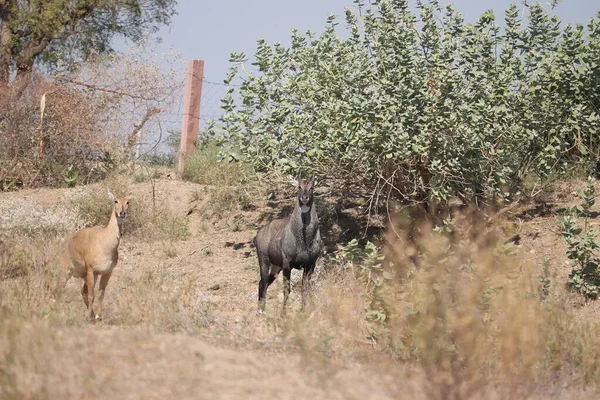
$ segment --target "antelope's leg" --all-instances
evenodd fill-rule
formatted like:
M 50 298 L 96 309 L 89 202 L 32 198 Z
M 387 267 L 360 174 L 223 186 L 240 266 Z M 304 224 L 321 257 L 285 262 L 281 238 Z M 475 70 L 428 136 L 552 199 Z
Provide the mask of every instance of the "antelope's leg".
M 301 292 L 302 290 L 302 305 L 301 307 L 303 311 L 306 306 L 308 299 L 309 294 L 310 296 L 310 282 L 315 266 L 315 262 L 304 268 L 303 274 Z
M 102 318 L 102 314 L 103 300 L 105 292 L 105 289 L 111 276 L 112 271 L 110 271 L 105 274 L 101 276 L 99 284 L 99 294 L 96 309 L 95 317 L 96 319 L 100 319 Z
M 270 263 L 267 256 L 263 255 L 259 252 L 258 257 L 260 269 L 260 279 L 258 289 L 258 313 L 263 313 L 265 309 L 266 303 L 266 296 L 268 287 L 272 281 L 270 278 Z
M 93 310 L 94 296 L 95 277 L 94 272 L 92 267 L 86 265 L 86 276 L 87 296 L 87 300 L 86 304 L 87 308 L 87 313 L 88 317 L 93 318 L 94 316 Z
M 85 280 L 81 291 L 81 293 L 87 309 L 88 307 L 88 288 L 87 283 Z
M 284 263 L 283 271 L 284 295 L 283 304 L 282 315 L 286 315 L 285 314 L 286 307 L 290 292 L 291 267 L 290 269 L 289 264 L 289 263 Z

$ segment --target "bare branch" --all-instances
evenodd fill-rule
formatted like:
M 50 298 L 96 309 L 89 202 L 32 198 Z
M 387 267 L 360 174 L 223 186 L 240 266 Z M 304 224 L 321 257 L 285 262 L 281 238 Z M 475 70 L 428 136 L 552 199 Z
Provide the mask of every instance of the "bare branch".
M 138 133 L 139 133 L 147 121 L 153 116 L 157 114 L 161 111 L 159 108 L 149 108 L 139 123 L 134 126 L 134 130 L 129 134 L 127 148 L 131 149 L 136 142 Z
M 106 88 L 101 87 L 83 82 L 75 80 L 62 76 L 55 76 L 55 79 L 65 82 L 84 87 L 90 89 L 108 93 L 110 93 L 135 99 L 138 99 L 150 101 L 155 100 L 155 99 L 143 96 Z

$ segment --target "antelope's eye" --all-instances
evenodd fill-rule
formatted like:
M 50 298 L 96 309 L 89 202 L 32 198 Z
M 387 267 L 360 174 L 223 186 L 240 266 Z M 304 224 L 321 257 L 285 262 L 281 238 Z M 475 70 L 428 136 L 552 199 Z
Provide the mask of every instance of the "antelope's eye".
M 127 206 L 129 203 L 129 201 L 127 201 L 126 204 Z
M 118 202 L 118 200 L 113 201 L 115 202 L 116 205 Z

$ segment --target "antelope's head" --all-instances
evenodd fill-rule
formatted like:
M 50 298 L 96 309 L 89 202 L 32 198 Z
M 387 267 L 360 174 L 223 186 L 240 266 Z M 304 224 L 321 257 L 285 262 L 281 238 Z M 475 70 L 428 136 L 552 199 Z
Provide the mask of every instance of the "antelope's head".
M 110 199 L 114 202 L 114 213 L 118 223 L 122 223 L 123 220 L 127 217 L 128 211 L 129 201 L 128 197 L 123 196 L 119 197 L 114 196 L 114 194 L 108 188 L 108 195 Z
M 301 172 L 299 172 L 295 182 L 298 188 L 298 203 L 303 214 L 310 211 L 313 204 L 314 194 L 314 188 L 316 184 L 315 178 L 314 174 L 311 180 L 302 179 Z

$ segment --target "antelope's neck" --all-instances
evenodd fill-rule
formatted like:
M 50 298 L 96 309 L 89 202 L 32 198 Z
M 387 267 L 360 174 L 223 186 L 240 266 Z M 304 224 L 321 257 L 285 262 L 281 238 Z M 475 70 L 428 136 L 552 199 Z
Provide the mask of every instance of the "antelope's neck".
M 113 209 L 109 222 L 105 228 L 108 237 L 116 239 L 117 243 L 120 241 L 121 233 L 121 225 L 117 219 L 115 209 Z
M 293 213 L 294 214 L 293 219 L 297 221 L 296 229 L 300 228 L 299 235 L 295 234 L 296 238 L 301 238 L 305 245 L 311 242 L 318 229 L 318 219 L 317 215 L 316 210 L 313 203 L 309 211 L 305 213 L 302 213 L 299 203 L 297 203 Z

